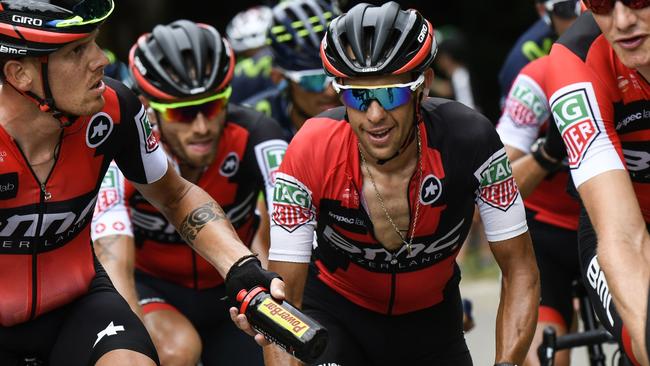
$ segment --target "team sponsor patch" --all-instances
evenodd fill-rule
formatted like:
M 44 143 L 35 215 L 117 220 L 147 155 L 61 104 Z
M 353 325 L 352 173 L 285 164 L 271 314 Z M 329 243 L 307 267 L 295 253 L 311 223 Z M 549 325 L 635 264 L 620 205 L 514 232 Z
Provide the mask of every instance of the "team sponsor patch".
M 275 175 L 282 161 L 288 145 L 286 141 L 278 139 L 266 141 L 255 146 L 255 152 L 258 163 L 262 171 L 265 180 L 270 187 L 275 183 Z
M 442 184 L 440 180 L 435 176 L 430 174 L 425 177 L 420 188 L 420 202 L 425 205 L 432 204 L 438 200 L 441 195 L 442 191 Z
M 95 208 L 94 215 L 101 214 L 109 209 L 119 202 L 120 198 L 121 187 L 118 168 L 112 164 L 107 171 L 102 181 L 100 190 L 98 193 L 97 202 Z
M 148 115 L 143 107 L 135 118 L 138 126 L 139 133 L 144 145 L 144 149 L 146 153 L 150 153 L 156 150 L 158 146 L 158 142 L 154 132 L 154 130 L 148 118 Z
M 229 177 L 235 175 L 238 170 L 240 161 L 238 156 L 235 152 L 231 152 L 226 155 L 220 167 L 219 171 L 222 176 Z
M 598 107 L 593 89 L 590 83 L 581 83 L 571 85 L 567 87 L 570 91 L 557 97 L 554 94 L 552 102 L 551 109 L 557 125 L 563 139 L 568 152 L 568 160 L 570 168 L 577 168 L 582 160 L 588 148 L 598 135 L 600 131 L 594 113 L 594 107 Z
M 550 115 L 546 98 L 544 93 L 535 81 L 526 75 L 520 75 L 516 80 L 514 85 L 513 85 L 506 101 L 505 112 L 516 125 L 521 126 L 538 126 L 548 119 Z
M 519 193 L 512 172 L 511 167 L 504 148 L 502 148 L 491 156 L 475 173 L 476 178 L 480 181 L 479 192 L 479 196 L 481 200 L 491 206 L 504 211 L 508 210 L 514 203 Z
M 88 147 L 93 148 L 97 147 L 107 140 L 109 136 L 113 129 L 113 121 L 111 117 L 107 113 L 101 112 L 94 115 L 91 119 L 87 126 L 86 137 L 86 142 Z
M 0 200 L 15 198 L 18 192 L 18 173 L 12 172 L 13 173 L 0 174 Z
M 311 197 L 311 192 L 301 183 L 295 178 L 285 174 L 279 173 L 276 180 L 273 198 L 273 210 L 272 219 L 278 225 L 291 232 L 313 219 L 313 213 Z

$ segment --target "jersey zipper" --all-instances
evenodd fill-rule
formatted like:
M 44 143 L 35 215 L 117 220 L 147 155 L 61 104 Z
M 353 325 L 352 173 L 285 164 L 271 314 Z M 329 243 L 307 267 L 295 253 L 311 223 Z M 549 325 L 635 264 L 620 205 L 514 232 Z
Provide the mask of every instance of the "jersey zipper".
M 43 217 L 46 210 L 46 202 L 52 198 L 51 193 L 46 190 L 47 183 L 55 168 L 59 154 L 55 154 L 53 165 L 48 174 L 44 182 L 41 183 L 21 148 L 18 144 L 15 145 L 21 154 L 34 179 L 39 185 L 40 190 L 39 197 L 39 209 L 34 239 L 34 244 L 31 249 L 32 255 L 32 300 L 29 320 L 33 320 L 36 314 L 38 283 L 38 260 L 38 246 L 46 243 L 37 241 L 38 236 L 40 235 L 41 227 L 43 223 Z M 60 152 L 63 136 L 63 130 L 59 137 L 59 150 Z

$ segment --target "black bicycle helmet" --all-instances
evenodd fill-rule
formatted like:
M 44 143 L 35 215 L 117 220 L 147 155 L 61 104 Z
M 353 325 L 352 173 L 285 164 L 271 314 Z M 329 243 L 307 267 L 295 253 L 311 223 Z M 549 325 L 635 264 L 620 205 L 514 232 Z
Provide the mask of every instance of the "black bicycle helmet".
M 114 8 L 113 0 L 52 0 L 47 2 L 34 0 L 0 0 L 0 54 L 20 57 L 25 56 L 41 56 L 54 52 L 67 44 L 86 37 L 98 27 L 112 12 Z
M 337 13 L 336 9 L 332 7 L 330 3 L 319 0 L 288 0 L 280 3 L 273 7 L 273 22 L 268 34 L 269 41 L 276 65 L 282 69 L 296 71 L 318 69 L 322 68 L 319 53 L 320 44 L 329 23 Z
M 129 68 L 134 78 L 136 89 L 148 98 L 157 101 L 166 101 L 190 97 L 210 92 L 217 92 L 227 87 L 233 76 L 235 61 L 234 52 L 229 44 L 214 27 L 204 24 L 195 23 L 188 20 L 178 20 L 166 25 L 157 25 L 152 32 L 142 35 L 132 47 L 129 56 Z
M 321 45 L 320 54 L 325 71 L 333 77 L 346 77 L 414 73 L 421 73 L 430 66 L 437 52 L 437 45 L 431 23 L 415 10 L 401 10 L 399 4 L 391 1 L 379 7 L 364 3 L 359 4 L 331 22 Z

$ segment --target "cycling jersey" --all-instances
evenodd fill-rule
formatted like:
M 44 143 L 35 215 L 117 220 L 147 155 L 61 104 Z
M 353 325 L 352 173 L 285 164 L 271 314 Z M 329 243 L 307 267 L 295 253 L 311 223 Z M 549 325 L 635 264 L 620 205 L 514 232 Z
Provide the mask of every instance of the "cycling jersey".
M 269 89 L 275 86 L 270 77 L 272 66 L 272 54 L 269 49 L 263 49 L 252 56 L 238 60 L 236 65 L 233 79 L 231 83 L 233 90 L 229 102 L 238 104 L 261 91 Z
M 545 92 L 545 79 L 548 74 L 548 57 L 542 57 L 525 66 L 515 80 L 506 100 L 505 106 L 497 126 L 497 130 L 504 144 L 515 148 L 527 154 L 530 153 L 530 147 L 537 138 L 545 132 L 549 122 L 552 118 Z M 566 191 L 569 176 L 568 172 L 559 171 L 543 180 L 530 196 L 525 199 L 524 203 L 527 208 L 536 212 L 535 219 L 541 222 L 571 230 L 577 230 L 578 223 L 579 205 Z
M 257 227 L 258 221 L 255 211 L 259 192 L 265 190 L 268 197 L 272 194 L 275 173 L 280 165 L 287 145 L 277 124 L 260 113 L 229 103 L 226 118 L 226 123 L 218 144 L 215 159 L 204 171 L 197 184 L 219 203 L 244 243 L 250 246 Z M 133 185 L 123 180 L 117 167 L 112 167 L 105 179 L 100 192 L 100 197 L 109 197 L 100 204 L 92 224 L 93 240 L 106 236 L 116 234 L 132 235 L 129 230 L 132 222 L 137 246 L 136 267 L 140 270 L 156 277 L 194 289 L 204 289 L 222 284 L 223 280 L 214 267 L 185 243 L 172 224 L 137 191 Z
M 595 23 L 591 14 L 587 12 L 563 36 L 554 47 L 550 57 L 546 91 L 556 123 L 566 145 L 572 177 L 576 187 L 595 176 L 610 170 L 625 169 L 629 172 L 645 222 L 650 221 L 650 85 L 638 72 L 623 65 Z
M 296 129 L 289 115 L 290 99 L 288 93 L 288 85 L 286 81 L 282 81 L 279 85 L 271 89 L 266 90 L 252 96 L 243 102 L 242 105 L 248 106 L 260 112 L 264 113 L 279 123 L 282 128 L 284 135 L 287 140 L 291 140 L 296 133 Z
M 111 160 L 115 160 L 128 179 L 144 184 L 156 181 L 166 173 L 167 162 L 152 131 L 145 110 L 134 95 L 122 83 L 106 78 L 105 105 L 101 111 L 91 116 L 81 117 L 72 125 L 62 129 L 59 152 L 50 173 L 43 185 L 38 181 L 20 148 L 4 128 L 0 128 L 0 243 L 0 284 L 2 295 L 0 299 L 0 325 L 8 326 L 27 321 L 70 302 L 86 293 L 95 274 L 92 248 L 90 242 L 89 225 L 100 184 Z
M 417 125 L 423 146 L 421 179 L 415 173 L 407 189 L 409 202 L 420 201 L 418 224 L 413 233 L 412 254 L 403 247 L 396 251 L 388 251 L 374 237 L 371 221 L 362 196 L 362 175 L 356 135 L 345 119 L 345 107 L 335 108 L 307 121 L 293 139 L 277 176 L 273 202 L 270 260 L 307 263 L 312 256 L 319 273 L 318 278 L 335 291 L 355 304 L 375 312 L 392 315 L 403 314 L 430 307 L 444 301 L 443 290 L 448 282 L 457 276 L 455 258 L 471 225 L 475 204 L 479 207 L 488 240 L 493 242 L 512 238 L 527 231 L 523 206 L 504 148 L 491 123 L 480 114 L 457 102 L 431 98 L 422 103 L 422 122 Z M 315 230 L 317 247 L 312 252 Z M 416 215 L 412 203 L 410 218 Z
M 539 19 L 522 35 L 518 39 L 513 47 L 510 51 L 499 73 L 498 78 L 501 91 L 501 100 L 504 102 L 513 82 L 523 67 L 531 61 L 548 54 L 556 37 L 555 33 L 552 27 L 543 20 Z

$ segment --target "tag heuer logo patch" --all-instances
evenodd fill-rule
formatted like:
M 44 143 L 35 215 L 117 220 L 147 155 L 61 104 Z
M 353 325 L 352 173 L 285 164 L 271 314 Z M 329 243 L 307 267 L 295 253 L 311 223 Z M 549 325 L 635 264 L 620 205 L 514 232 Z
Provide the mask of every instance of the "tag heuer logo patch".
M 274 222 L 288 231 L 292 232 L 297 228 L 310 221 L 313 216 L 311 198 L 311 193 L 301 184 L 294 178 L 285 174 L 279 174 L 275 184 L 275 188 L 273 198 L 273 211 L 272 218 Z
M 511 90 L 505 105 L 505 112 L 512 120 L 516 124 L 522 126 L 530 126 L 539 125 L 544 122 L 548 118 L 550 114 L 547 107 L 547 101 L 543 92 L 533 80 L 524 75 L 520 75 L 516 80 Z
M 112 131 L 113 127 L 113 120 L 107 113 L 101 112 L 92 117 L 92 118 L 88 124 L 86 134 L 86 140 L 87 146 L 91 148 L 95 148 L 102 144 L 109 136 Z
M 577 168 L 585 154 L 587 149 L 596 138 L 599 133 L 599 129 L 594 116 L 591 99 L 588 96 L 594 94 L 590 84 L 585 84 L 585 88 L 575 89 L 555 99 L 552 103 L 552 112 L 567 149 L 568 153 L 568 160 L 570 168 Z M 593 103 L 596 103 L 594 96 Z
M 275 182 L 275 175 L 282 161 L 288 145 L 286 141 L 277 139 L 266 141 L 255 146 L 255 151 L 257 160 L 264 174 L 265 180 L 267 180 L 267 185 L 272 186 Z
M 143 107 L 135 118 L 138 127 L 138 131 L 143 142 L 145 152 L 150 153 L 154 151 L 158 148 L 158 142 L 156 137 L 152 126 L 149 121 L 147 113 Z
M 238 171 L 239 163 L 239 158 L 237 154 L 231 151 L 225 158 L 223 162 L 220 167 L 220 174 L 226 177 L 230 177 L 234 175 Z
M 475 174 L 480 182 L 480 199 L 489 205 L 504 211 L 508 210 L 514 203 L 519 194 L 505 150 L 505 148 L 498 151 L 483 164 Z
M 420 186 L 420 202 L 425 205 L 434 204 L 432 203 L 436 202 L 441 195 L 442 191 L 442 183 L 435 175 L 429 175 L 424 178 L 421 188 Z

